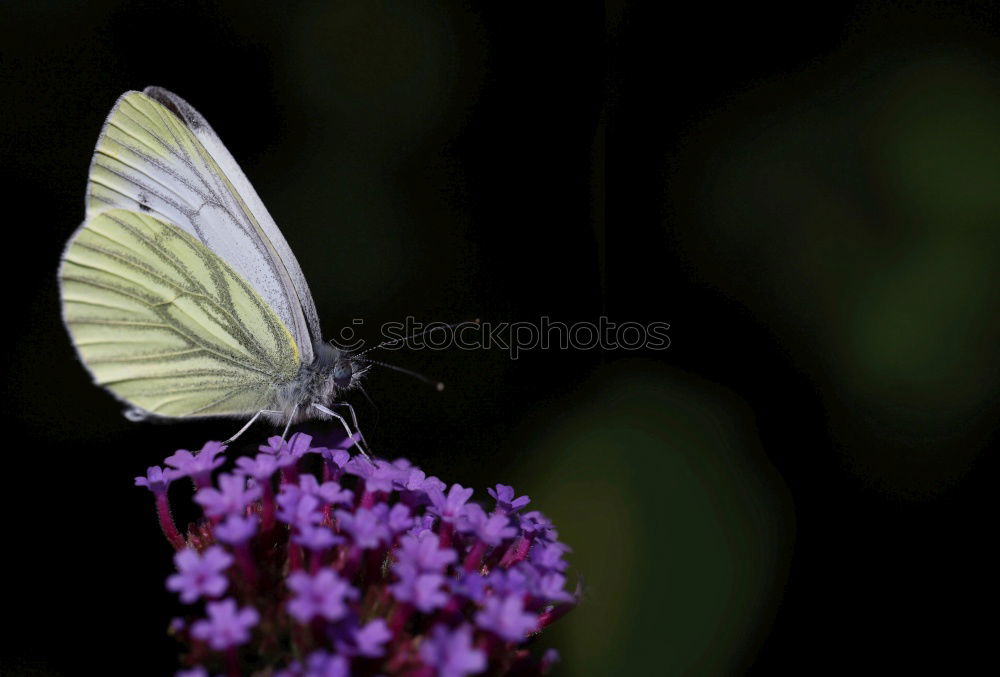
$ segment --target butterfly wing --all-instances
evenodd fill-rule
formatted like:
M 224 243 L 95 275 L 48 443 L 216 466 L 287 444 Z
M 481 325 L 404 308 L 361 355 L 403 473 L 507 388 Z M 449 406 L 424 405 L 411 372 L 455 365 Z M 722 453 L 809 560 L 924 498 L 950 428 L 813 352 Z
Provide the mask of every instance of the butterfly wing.
M 158 88 L 148 88 L 144 93 L 128 92 L 118 99 L 102 130 L 91 165 L 87 194 L 88 217 L 113 208 L 149 214 L 179 227 L 220 257 L 258 293 L 291 332 L 303 363 L 313 362 L 313 342 L 321 340 L 314 303 L 300 268 L 289 247 L 248 180 L 202 116 L 176 95 Z
M 288 273 L 296 298 L 304 316 L 313 342 L 322 341 L 317 312 L 310 290 L 297 260 L 276 224 L 244 173 L 206 120 L 182 98 L 167 90 L 157 87 L 146 87 L 143 93 L 163 105 L 176 114 L 209 152 L 236 190 L 236 194 L 240 196 L 277 254 L 277 259 Z
M 302 364 L 293 335 L 274 310 L 243 276 L 199 240 L 177 226 L 148 214 L 116 209 L 90 215 L 68 243 L 59 273 L 64 319 L 81 358 L 96 381 L 124 401 L 156 415 L 172 417 L 238 415 L 272 407 L 275 384 L 293 380 Z

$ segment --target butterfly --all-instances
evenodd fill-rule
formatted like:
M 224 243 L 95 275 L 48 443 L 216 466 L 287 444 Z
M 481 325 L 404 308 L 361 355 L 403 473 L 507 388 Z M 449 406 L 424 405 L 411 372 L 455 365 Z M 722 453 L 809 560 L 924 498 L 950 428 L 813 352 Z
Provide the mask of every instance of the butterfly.
M 306 418 L 337 418 L 350 436 L 354 434 L 346 419 L 331 408 L 345 406 L 360 437 L 353 409 L 340 396 L 359 385 L 370 364 L 323 342 L 313 297 L 296 258 L 249 181 L 205 119 L 180 97 L 157 86 L 127 92 L 117 100 L 101 131 L 90 166 L 86 195 L 86 218 L 66 244 L 58 274 L 63 318 L 79 357 L 97 383 L 130 406 L 128 418 L 252 417 L 232 439 L 236 439 L 261 415 L 287 427 Z

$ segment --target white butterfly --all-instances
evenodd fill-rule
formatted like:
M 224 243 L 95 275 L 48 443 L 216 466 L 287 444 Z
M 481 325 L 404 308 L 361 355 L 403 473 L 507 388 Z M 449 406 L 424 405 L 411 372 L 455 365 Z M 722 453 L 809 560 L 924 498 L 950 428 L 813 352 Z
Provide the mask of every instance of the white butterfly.
M 322 340 L 315 304 L 296 258 L 250 183 L 204 118 L 176 94 L 154 87 L 121 95 L 104 124 L 91 164 L 87 189 L 86 218 L 65 247 L 59 274 L 64 320 L 80 357 L 96 382 L 133 407 L 130 417 L 252 416 L 234 439 L 262 415 L 285 425 L 310 417 L 336 417 L 351 435 L 347 420 L 329 407 L 346 406 L 357 430 L 357 420 L 349 404 L 338 401 L 343 392 L 357 386 L 369 366 L 365 360 L 345 354 Z

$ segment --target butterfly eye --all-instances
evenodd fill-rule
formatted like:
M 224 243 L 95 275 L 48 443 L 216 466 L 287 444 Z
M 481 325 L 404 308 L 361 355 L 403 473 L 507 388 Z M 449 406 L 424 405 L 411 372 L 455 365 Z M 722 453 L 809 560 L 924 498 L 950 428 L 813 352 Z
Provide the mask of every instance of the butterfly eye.
M 352 364 L 347 360 L 340 360 L 335 364 L 333 372 L 333 377 L 335 385 L 339 388 L 346 388 L 351 384 L 353 373 Z

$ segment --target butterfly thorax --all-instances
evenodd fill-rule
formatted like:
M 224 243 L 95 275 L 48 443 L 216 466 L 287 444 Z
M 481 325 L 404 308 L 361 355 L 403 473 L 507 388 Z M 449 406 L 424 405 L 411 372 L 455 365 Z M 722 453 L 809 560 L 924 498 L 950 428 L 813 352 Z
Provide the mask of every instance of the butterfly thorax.
M 294 421 L 298 421 L 315 418 L 318 412 L 310 405 L 317 403 L 326 406 L 341 399 L 343 393 L 357 386 L 366 369 L 359 362 L 352 360 L 350 355 L 325 343 L 320 342 L 313 345 L 315 358 L 311 363 L 302 365 L 296 378 L 290 382 L 278 385 L 275 391 L 275 409 L 285 412 L 285 421 L 295 410 Z

